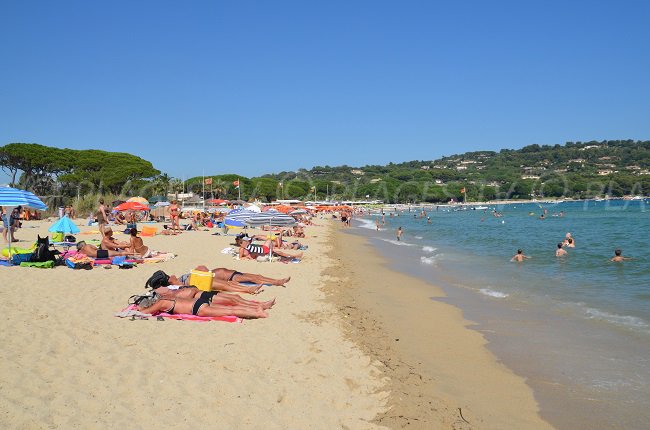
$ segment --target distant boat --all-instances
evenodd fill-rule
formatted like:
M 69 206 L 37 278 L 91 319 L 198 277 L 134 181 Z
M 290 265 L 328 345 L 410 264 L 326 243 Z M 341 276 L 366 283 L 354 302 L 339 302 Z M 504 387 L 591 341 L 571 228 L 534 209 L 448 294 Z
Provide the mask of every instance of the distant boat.
M 486 210 L 490 209 L 486 206 L 476 206 L 478 207 L 473 207 L 473 210 Z

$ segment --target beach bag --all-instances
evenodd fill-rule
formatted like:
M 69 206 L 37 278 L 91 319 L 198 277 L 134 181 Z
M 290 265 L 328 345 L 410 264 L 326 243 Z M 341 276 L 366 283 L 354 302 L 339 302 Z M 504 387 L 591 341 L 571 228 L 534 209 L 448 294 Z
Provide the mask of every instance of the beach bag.
M 52 235 L 52 241 L 55 242 L 62 242 L 64 239 L 64 233 L 62 232 L 53 232 Z
M 70 242 L 71 243 L 76 242 L 76 237 L 72 235 L 67 235 L 64 237 L 64 241 L 66 242 Z

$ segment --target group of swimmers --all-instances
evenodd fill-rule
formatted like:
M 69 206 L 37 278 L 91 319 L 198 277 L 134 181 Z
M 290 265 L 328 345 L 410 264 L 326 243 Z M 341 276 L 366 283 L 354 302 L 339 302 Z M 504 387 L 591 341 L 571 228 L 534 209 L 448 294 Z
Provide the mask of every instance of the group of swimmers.
M 569 254 L 565 248 L 575 248 L 575 240 L 569 232 L 565 234 L 565 239 L 561 242 L 557 242 L 557 248 L 555 251 L 555 257 L 563 257 Z M 622 255 L 622 250 L 618 248 L 614 251 L 614 257 L 610 258 L 610 261 L 615 262 L 621 262 L 627 260 L 631 260 L 631 257 L 626 257 Z M 517 262 L 522 262 L 533 257 L 525 255 L 522 249 L 518 249 L 516 254 L 512 257 L 510 261 Z

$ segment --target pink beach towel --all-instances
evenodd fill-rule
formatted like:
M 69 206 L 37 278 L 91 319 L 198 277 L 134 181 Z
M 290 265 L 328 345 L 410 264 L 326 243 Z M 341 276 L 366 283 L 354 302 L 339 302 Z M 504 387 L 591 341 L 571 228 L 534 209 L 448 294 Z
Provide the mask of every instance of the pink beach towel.
M 205 317 L 188 314 L 175 314 L 161 313 L 154 316 L 160 316 L 164 318 L 179 320 L 198 321 L 202 322 L 215 321 L 221 321 L 233 323 L 237 322 L 242 324 L 244 320 L 235 316 L 211 317 Z M 124 311 L 133 310 L 137 310 L 137 308 L 134 304 L 129 306 L 122 310 Z

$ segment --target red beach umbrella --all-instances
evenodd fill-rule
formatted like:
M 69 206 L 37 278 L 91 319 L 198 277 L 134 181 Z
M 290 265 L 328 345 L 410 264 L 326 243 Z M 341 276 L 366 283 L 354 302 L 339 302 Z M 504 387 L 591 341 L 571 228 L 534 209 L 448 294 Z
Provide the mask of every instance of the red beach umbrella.
M 140 211 L 148 211 L 150 210 L 149 206 L 139 202 L 134 202 L 136 201 L 131 202 L 127 201 L 127 202 L 121 204 L 115 207 L 114 210 L 121 211 L 129 210 Z

